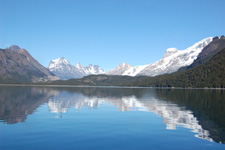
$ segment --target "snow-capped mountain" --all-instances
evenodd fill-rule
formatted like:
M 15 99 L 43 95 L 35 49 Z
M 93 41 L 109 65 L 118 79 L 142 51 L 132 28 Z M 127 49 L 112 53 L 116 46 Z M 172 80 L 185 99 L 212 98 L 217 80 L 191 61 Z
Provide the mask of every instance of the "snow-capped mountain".
M 131 68 L 133 67 L 125 62 L 123 63 L 122 63 L 118 66 L 112 70 L 106 73 L 106 74 L 111 75 L 122 75 L 125 71 L 130 69 Z
M 131 66 L 126 68 L 128 69 L 121 71 L 113 71 L 116 70 L 118 68 L 120 68 L 120 66 L 117 67 L 113 70 L 108 72 L 107 74 L 112 75 L 122 75 L 135 76 L 139 75 L 154 76 L 169 73 L 175 72 L 182 67 L 186 66 L 191 65 L 198 56 L 199 54 L 203 49 L 206 46 L 211 42 L 213 38 L 212 37 L 208 37 L 208 38 L 202 40 L 196 43 L 192 46 L 184 50 L 179 50 L 175 48 L 171 48 L 167 49 L 163 58 L 156 62 L 148 65 L 137 66 L 131 67 Z
M 62 57 L 51 61 L 48 68 L 49 68 L 49 70 L 59 77 L 61 79 L 79 78 L 83 78 L 81 77 L 93 74 L 102 74 L 106 73 L 97 65 L 94 65 L 94 66 L 90 64 L 89 66 L 85 67 L 82 64 L 78 63 L 78 64 L 74 66 L 67 61 L 66 59 Z
M 79 64 L 75 65 L 75 69 L 76 67 L 81 73 L 85 75 L 96 74 L 103 74 L 106 72 L 97 65 L 93 65 L 95 66 L 91 65 L 91 64 L 86 67 L 85 68 L 82 64 L 78 63 Z

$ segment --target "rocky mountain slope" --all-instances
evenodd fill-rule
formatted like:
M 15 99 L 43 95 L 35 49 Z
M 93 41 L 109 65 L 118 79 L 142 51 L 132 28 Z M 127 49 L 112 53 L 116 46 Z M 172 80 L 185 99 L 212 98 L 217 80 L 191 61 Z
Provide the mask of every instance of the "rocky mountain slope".
M 225 48 L 225 37 L 223 36 L 219 37 L 221 38 L 217 37 L 214 37 L 212 42 L 206 46 L 198 56 L 196 60 L 190 65 L 185 67 L 180 68 L 179 71 L 183 71 L 188 70 L 192 68 L 194 68 L 202 64 L 204 64 L 208 62 L 211 58 Z
M 0 83 L 29 83 L 42 81 L 55 80 L 60 79 L 57 77 L 46 68 L 42 66 L 39 62 L 32 57 L 26 49 L 22 49 L 19 47 L 15 45 L 12 46 L 6 49 L 0 49 Z
M 62 57 L 55 60 L 52 60 L 48 66 L 49 70 L 59 77 L 59 78 L 64 80 L 65 79 L 77 78 L 81 78 L 88 75 L 95 74 L 103 74 L 105 73 L 103 69 L 101 69 L 98 65 L 94 65 L 94 66 L 90 64 L 89 66 L 85 67 L 82 64 L 78 63 L 78 64 L 74 66 L 67 61 L 66 59 Z
M 204 39 L 196 43 L 192 46 L 184 50 L 179 50 L 175 48 L 171 48 L 167 49 L 165 54 L 163 58 L 156 62 L 148 65 L 136 66 L 133 67 L 127 64 L 126 65 L 122 65 L 122 64 L 114 69 L 114 70 L 107 72 L 108 75 L 119 75 L 138 76 L 142 75 L 149 76 L 155 76 L 163 74 L 171 73 L 175 72 L 182 67 L 187 66 L 193 63 L 196 58 L 197 58 L 199 54 L 203 49 L 205 47 L 211 42 L 213 38 L 209 36 L 209 38 Z

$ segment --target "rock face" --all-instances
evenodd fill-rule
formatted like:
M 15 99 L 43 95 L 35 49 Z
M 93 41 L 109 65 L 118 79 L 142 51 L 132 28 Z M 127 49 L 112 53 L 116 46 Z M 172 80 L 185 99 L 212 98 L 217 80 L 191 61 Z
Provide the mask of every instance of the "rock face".
M 192 46 L 184 50 L 178 50 L 175 48 L 171 48 L 167 49 L 165 54 L 163 58 L 156 62 L 148 65 L 137 66 L 131 67 L 132 66 L 121 67 L 121 65 L 115 68 L 114 70 L 107 72 L 107 74 L 112 75 L 119 75 L 138 76 L 142 75 L 147 76 L 155 76 L 163 74 L 172 73 L 177 71 L 182 67 L 187 66 L 193 63 L 196 58 L 197 58 L 199 54 L 203 49 L 205 47 L 211 42 L 213 38 L 209 37 L 210 38 L 203 39 L 203 40 L 196 43 Z
M 22 49 L 19 47 L 15 45 L 12 46 L 6 49 L 0 49 L 0 83 L 28 83 L 44 81 L 53 80 L 58 80 L 59 78 L 57 77 L 46 68 L 43 66 L 36 60 L 32 57 L 26 49 Z
M 221 38 L 218 37 L 214 37 L 212 42 L 205 47 L 203 49 L 199 54 L 196 60 L 194 60 L 194 62 L 190 65 L 179 69 L 179 71 L 183 71 L 194 68 L 198 66 L 206 63 L 214 56 L 218 53 L 225 48 L 225 40 L 224 36 L 219 37 Z
M 213 40 L 210 44 L 206 46 L 198 56 L 198 59 L 204 57 L 208 56 L 209 55 L 214 55 L 218 53 L 220 51 L 225 48 L 225 40 L 224 36 L 219 37 L 221 38 L 217 37 L 213 38 Z
M 93 75 L 99 74 L 103 74 L 105 73 L 103 69 L 101 69 L 98 65 L 94 65 L 94 66 L 90 64 L 89 66 L 85 67 L 82 64 L 78 63 L 78 64 L 74 66 L 67 61 L 66 59 L 62 57 L 51 61 L 48 68 L 49 68 L 49 70 L 59 77 L 59 78 L 64 80 L 65 79 L 77 78 L 81 78 L 88 75 L 95 74 Z

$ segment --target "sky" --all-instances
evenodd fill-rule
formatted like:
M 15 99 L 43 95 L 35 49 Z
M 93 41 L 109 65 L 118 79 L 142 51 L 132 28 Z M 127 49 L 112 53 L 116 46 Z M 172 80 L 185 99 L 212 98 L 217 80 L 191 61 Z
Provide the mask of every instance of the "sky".
M 225 35 L 225 0 L 37 0 L 0 0 L 0 48 L 6 48 L 12 45 L 18 45 L 19 47 L 27 49 L 29 53 L 43 65 L 47 67 L 52 59 L 63 57 L 69 61 L 73 65 L 80 63 L 86 66 L 90 64 L 97 65 L 107 71 L 112 69 L 121 63 L 126 62 L 133 66 L 150 64 L 162 58 L 167 48 L 175 47 L 180 50 L 184 49 L 205 38 L 210 37 Z

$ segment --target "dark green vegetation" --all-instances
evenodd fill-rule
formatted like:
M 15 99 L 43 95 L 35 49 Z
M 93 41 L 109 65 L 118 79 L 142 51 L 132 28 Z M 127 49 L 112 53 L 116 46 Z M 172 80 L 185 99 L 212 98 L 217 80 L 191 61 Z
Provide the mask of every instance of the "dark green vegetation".
M 120 76 L 116 75 L 112 76 L 106 75 L 91 75 L 84 77 L 80 79 L 72 79 L 64 81 L 65 80 L 59 80 L 46 83 L 42 83 L 40 84 L 45 84 L 62 85 L 69 85 L 86 86 L 134 86 L 135 81 L 136 82 L 140 82 L 145 79 L 147 79 L 150 77 L 142 76 L 136 77 L 124 76 Z

